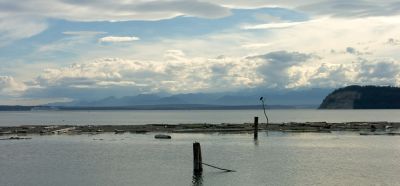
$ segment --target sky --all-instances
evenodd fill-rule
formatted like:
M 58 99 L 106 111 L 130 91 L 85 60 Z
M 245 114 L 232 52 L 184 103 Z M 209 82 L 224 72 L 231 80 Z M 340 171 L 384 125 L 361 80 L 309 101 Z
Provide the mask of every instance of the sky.
M 334 88 L 350 85 L 381 85 L 400 86 L 400 2 L 392 0 L 306 0 L 302 1 L 294 0 L 269 1 L 265 0 L 107 0 L 26 0 L 22 1 L 8 0 L 0 0 L 0 104 L 12 104 L 31 105 L 76 100 L 95 99 L 110 96 L 124 96 L 157 93 L 231 92 L 255 88 L 260 88 L 293 90 L 317 88 Z

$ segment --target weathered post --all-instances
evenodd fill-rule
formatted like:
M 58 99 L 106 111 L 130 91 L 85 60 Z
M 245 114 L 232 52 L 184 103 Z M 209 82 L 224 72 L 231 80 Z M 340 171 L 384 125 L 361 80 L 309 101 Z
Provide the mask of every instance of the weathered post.
M 202 161 L 201 148 L 200 143 L 196 142 L 194 143 L 193 144 L 193 150 L 194 160 L 193 158 L 194 168 L 193 170 L 195 175 L 196 173 L 197 175 L 202 174 L 203 169 L 202 166 Z
M 254 117 L 254 140 L 257 140 L 258 138 L 258 117 Z

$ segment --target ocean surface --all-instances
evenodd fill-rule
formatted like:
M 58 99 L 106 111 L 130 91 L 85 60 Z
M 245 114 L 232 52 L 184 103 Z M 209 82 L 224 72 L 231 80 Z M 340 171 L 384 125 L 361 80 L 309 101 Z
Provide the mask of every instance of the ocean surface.
M 252 141 L 252 134 L 172 134 L 172 140 L 160 140 L 154 139 L 154 133 L 142 134 L 129 134 L 69 135 L 31 136 L 32 140 L 0 140 L 0 185 L 5 186 L 33 185 L 48 186 L 85 186 L 89 185 L 104 186 L 116 185 L 120 186 L 129 185 L 141 186 L 148 185 L 172 185 L 177 186 L 196 185 L 200 186 L 217 185 L 242 186 L 281 185 L 400 185 L 400 136 L 361 136 L 357 133 L 342 132 L 328 133 L 290 133 L 270 132 L 267 137 L 265 133 L 260 132 L 258 141 Z M 236 172 L 223 172 L 214 168 L 205 167 L 202 176 L 192 176 L 193 163 L 192 146 L 193 141 L 201 142 L 203 162 L 215 165 L 224 168 L 236 170 Z
M 253 122 L 253 116 L 260 116 L 260 122 L 266 122 L 264 115 L 262 110 L 136 110 L 128 111 L 124 111 L 29 111 L 11 112 L 13 111 L 0 112 L 0 126 L 37 125 L 127 125 L 150 124 L 168 124 L 191 123 L 211 123 L 215 124 L 224 123 L 240 123 Z M 315 121 L 338 122 L 363 121 L 379 121 L 400 122 L 400 110 L 322 110 L 301 109 L 297 110 L 267 110 L 268 117 L 270 122 L 300 122 Z

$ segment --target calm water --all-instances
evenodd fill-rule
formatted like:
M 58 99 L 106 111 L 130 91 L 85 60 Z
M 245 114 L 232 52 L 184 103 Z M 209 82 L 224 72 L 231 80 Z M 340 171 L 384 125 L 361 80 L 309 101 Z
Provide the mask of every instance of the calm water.
M 35 136 L 30 140 L 8 141 L 0 141 L 0 186 L 33 185 L 49 186 L 60 185 L 97 185 L 101 186 L 120 185 L 231 185 L 249 186 L 272 185 L 400 185 L 400 179 L 398 175 L 400 171 L 400 136 L 363 136 L 353 133 L 342 133 L 322 134 L 314 133 L 288 134 L 270 132 L 268 136 L 261 132 L 257 143 L 253 142 L 251 134 L 231 134 L 227 135 L 209 134 L 172 134 L 172 140 L 157 140 L 153 138 L 154 134 L 129 134 L 117 135 L 111 134 L 70 136 L 66 135 L 52 136 Z M 195 140 L 202 144 L 203 162 L 238 171 L 231 173 L 225 173 L 205 166 L 203 176 L 193 179 L 192 170 L 192 144 Z
M 172 110 L 167 111 L 43 111 L 21 112 L 0 112 L 0 126 L 31 125 L 39 125 L 43 124 L 48 125 L 56 124 L 87 125 L 123 125 L 146 124 L 168 124 L 191 123 L 238 123 L 253 122 L 253 116 L 263 117 L 262 110 Z M 317 121 L 337 122 L 360 121 L 383 121 L 400 122 L 400 110 L 268 110 L 268 114 L 271 122 L 289 122 L 294 121 L 298 122 Z M 261 118 L 261 122 L 266 122 L 265 118 Z

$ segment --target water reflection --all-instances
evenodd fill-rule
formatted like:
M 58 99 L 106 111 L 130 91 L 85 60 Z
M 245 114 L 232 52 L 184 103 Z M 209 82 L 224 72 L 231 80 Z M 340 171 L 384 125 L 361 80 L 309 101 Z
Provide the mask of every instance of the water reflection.
M 254 145 L 257 146 L 259 145 L 259 142 L 256 138 L 254 141 Z
M 193 173 L 192 182 L 192 186 L 202 186 L 203 184 L 203 178 L 202 174 L 199 174 Z

